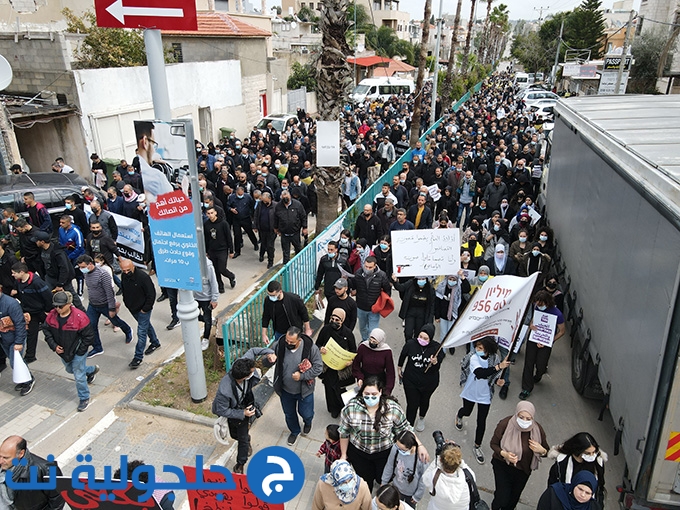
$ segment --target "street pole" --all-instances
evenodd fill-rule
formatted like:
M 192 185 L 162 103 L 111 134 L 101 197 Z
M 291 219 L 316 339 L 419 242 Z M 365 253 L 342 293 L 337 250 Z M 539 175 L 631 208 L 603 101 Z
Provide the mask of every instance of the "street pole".
M 177 315 L 180 321 L 185 351 L 185 357 L 192 401 L 196 403 L 204 401 L 207 397 L 207 388 L 201 346 L 198 320 L 199 308 L 192 291 L 179 289 L 178 294 Z M 152 29 L 145 29 L 144 37 L 151 90 L 155 117 L 159 120 L 166 122 L 171 122 L 172 118 L 165 67 L 164 54 L 160 30 Z M 185 133 L 192 191 L 192 201 L 194 212 L 200 211 L 200 198 L 198 186 L 198 175 L 194 151 L 194 140 L 193 129 L 189 128 Z M 205 261 L 201 259 L 203 281 L 207 276 L 205 269 Z M 199 249 L 201 256 L 205 260 L 205 254 Z
M 437 29 L 437 33 L 434 56 L 434 69 L 433 86 L 430 117 L 430 126 L 436 122 L 436 104 L 438 83 L 439 65 L 439 59 L 440 45 L 442 34 L 442 30 L 443 20 L 442 16 L 443 4 L 443 0 L 440 0 L 439 9 L 439 16 Z M 427 19 L 425 22 L 429 22 Z
M 558 42 L 553 69 L 552 71 L 551 80 L 552 86 L 556 88 L 556 83 L 555 83 L 557 71 L 557 67 L 559 62 L 559 55 L 561 47 L 564 25 L 564 20 L 562 20 Z
M 620 64 L 618 70 L 615 88 L 615 94 L 617 95 L 621 93 L 620 91 L 627 54 L 629 46 L 630 37 L 632 32 L 632 24 L 635 17 L 635 11 L 631 10 L 629 15 L 629 19 L 627 23 L 626 30 L 622 52 Z

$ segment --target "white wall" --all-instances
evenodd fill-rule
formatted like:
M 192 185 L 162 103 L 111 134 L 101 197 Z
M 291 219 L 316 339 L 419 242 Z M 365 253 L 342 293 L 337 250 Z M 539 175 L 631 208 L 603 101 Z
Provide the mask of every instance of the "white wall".
M 82 121 L 89 152 L 98 151 L 101 157 L 132 158 L 135 144 L 132 120 L 153 117 L 152 99 L 147 67 L 132 67 L 74 71 L 76 85 L 82 112 Z M 174 64 L 166 67 L 170 102 L 174 117 L 191 117 L 195 124 L 195 130 L 198 135 L 198 107 L 210 107 L 213 115 L 213 140 L 217 142 L 219 135 L 218 128 L 223 126 L 246 130 L 246 124 L 238 125 L 245 116 L 245 109 L 239 61 L 218 61 Z M 215 78 L 229 76 L 229 81 Z

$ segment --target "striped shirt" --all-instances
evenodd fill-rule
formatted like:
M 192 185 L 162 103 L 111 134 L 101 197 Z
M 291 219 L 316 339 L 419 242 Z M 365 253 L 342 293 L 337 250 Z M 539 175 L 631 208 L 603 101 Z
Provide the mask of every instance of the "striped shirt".
M 386 404 L 387 408 L 381 419 L 379 430 L 374 430 L 374 419 L 370 416 L 364 403 L 355 397 L 342 409 L 339 433 L 341 438 L 349 438 L 351 444 L 361 451 L 370 454 L 387 450 L 393 446 L 396 437 L 404 430 L 412 431 L 412 427 L 407 420 L 404 412 L 396 401 L 387 398 Z

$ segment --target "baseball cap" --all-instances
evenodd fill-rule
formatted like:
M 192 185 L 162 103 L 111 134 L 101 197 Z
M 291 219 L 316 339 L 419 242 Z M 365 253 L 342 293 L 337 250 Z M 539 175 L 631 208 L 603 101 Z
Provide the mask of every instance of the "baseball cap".
M 47 232 L 41 231 L 37 231 L 34 236 L 33 235 L 30 239 L 31 242 L 44 241 L 48 241 L 50 240 L 50 236 Z
M 334 287 L 339 289 L 342 288 L 346 288 L 348 287 L 348 283 L 346 278 L 341 278 L 337 279 L 334 285 Z

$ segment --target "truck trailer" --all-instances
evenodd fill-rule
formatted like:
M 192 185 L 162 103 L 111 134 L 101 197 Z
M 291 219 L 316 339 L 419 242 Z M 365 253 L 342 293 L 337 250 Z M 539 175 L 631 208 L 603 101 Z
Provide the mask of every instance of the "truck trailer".
M 680 338 L 680 303 L 677 296 L 680 279 L 680 96 L 641 96 L 579 96 L 557 102 L 555 125 L 548 148 L 549 168 L 543 183 L 547 217 L 557 242 L 557 265 L 563 276 L 572 340 L 572 382 L 576 391 L 588 398 L 601 399 L 603 412 L 610 411 L 614 424 L 615 453 L 624 455 L 626 468 L 619 487 L 621 504 L 627 508 L 667 508 L 680 506 L 680 377 L 678 361 Z

